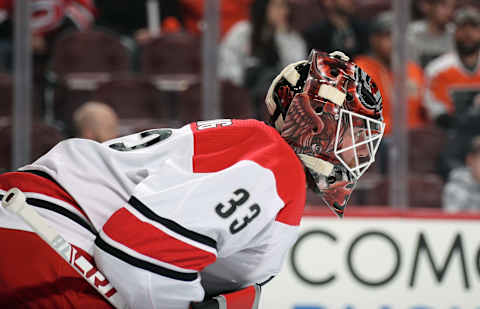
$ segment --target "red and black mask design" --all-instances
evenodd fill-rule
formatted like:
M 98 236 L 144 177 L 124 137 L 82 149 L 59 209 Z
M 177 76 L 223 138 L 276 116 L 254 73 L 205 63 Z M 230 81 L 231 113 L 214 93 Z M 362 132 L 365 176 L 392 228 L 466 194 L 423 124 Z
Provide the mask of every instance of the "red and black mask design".
M 321 103 L 312 99 L 312 97 L 306 94 L 298 94 L 292 101 L 285 119 L 285 123 L 280 134 L 292 147 L 296 153 L 300 153 L 310 155 L 317 157 L 330 157 L 334 159 L 333 153 L 335 137 L 336 133 L 338 116 L 334 106 Z M 318 117 L 317 114 L 322 114 L 322 117 Z
M 308 182 L 313 190 L 321 195 L 326 204 L 338 215 L 342 217 L 347 201 L 359 178 L 373 161 L 383 134 L 384 126 L 381 113 L 382 109 L 381 95 L 372 79 L 343 54 L 338 52 L 327 54 L 313 50 L 308 61 L 289 66 L 274 80 L 266 99 L 267 106 L 272 117 L 271 122 L 297 154 L 304 164 L 307 171 Z

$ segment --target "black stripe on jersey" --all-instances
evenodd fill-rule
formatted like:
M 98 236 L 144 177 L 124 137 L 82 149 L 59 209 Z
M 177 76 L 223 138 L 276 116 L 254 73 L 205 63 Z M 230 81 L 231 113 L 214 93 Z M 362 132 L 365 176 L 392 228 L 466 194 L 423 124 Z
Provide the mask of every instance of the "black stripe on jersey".
M 129 204 L 146 217 L 150 219 L 159 223 L 169 229 L 185 237 L 208 246 L 214 248 L 216 251 L 217 247 L 217 244 L 215 240 L 211 238 L 187 229 L 183 227 L 177 223 L 169 219 L 161 217 L 156 214 L 140 201 L 133 196 L 129 199 Z
M 31 205 L 37 207 L 47 209 L 56 212 L 69 218 L 87 229 L 94 234 L 97 235 L 97 231 L 95 231 L 93 227 L 87 221 L 81 217 L 65 208 L 44 200 L 37 199 L 33 198 L 27 198 L 27 202 Z M 65 192 L 67 192 L 54 178 L 47 173 L 39 170 L 23 170 L 18 172 L 33 174 L 40 177 L 47 179 L 55 184 L 61 189 Z
M 85 228 L 92 233 L 96 235 L 97 233 L 83 218 L 63 207 L 57 205 L 48 201 L 43 200 L 35 198 L 26 198 L 26 202 L 31 206 L 46 209 L 55 212 L 68 218 Z M 3 195 L 0 195 L 0 201 L 3 197 Z
M 83 218 L 67 209 L 63 207 L 47 201 L 35 198 L 27 198 L 26 200 L 29 205 L 40 208 L 47 209 L 62 215 L 68 218 L 77 223 L 88 230 L 92 233 L 96 235 L 97 233 Z
M 92 233 L 96 235 L 97 233 L 83 218 L 67 209 L 47 201 L 29 197 L 27 199 L 27 203 L 32 206 L 36 207 L 50 210 L 55 212 L 70 219 L 70 220 L 74 221 L 82 226 L 88 230 Z
M 182 281 L 195 281 L 198 277 L 198 273 L 186 273 L 172 270 L 149 262 L 140 259 L 132 256 L 112 246 L 105 241 L 98 235 L 95 241 L 96 246 L 113 256 L 131 265 L 160 275 L 166 277 Z
M 62 190 L 66 192 L 62 186 L 51 176 L 47 173 L 39 170 L 22 170 L 17 172 L 21 172 L 33 174 L 47 179 L 51 181 L 61 188 Z

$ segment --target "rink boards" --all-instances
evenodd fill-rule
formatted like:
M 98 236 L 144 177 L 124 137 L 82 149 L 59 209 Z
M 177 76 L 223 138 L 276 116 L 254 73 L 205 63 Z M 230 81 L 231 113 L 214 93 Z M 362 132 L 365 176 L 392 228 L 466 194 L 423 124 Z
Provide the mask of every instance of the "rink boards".
M 438 211 L 417 210 L 406 213 L 381 209 L 352 209 L 347 209 L 346 218 L 342 220 L 334 218 L 326 211 L 308 211 L 303 219 L 298 241 L 289 253 L 281 274 L 264 287 L 260 308 L 297 309 L 480 309 L 480 215 L 464 214 L 449 215 Z

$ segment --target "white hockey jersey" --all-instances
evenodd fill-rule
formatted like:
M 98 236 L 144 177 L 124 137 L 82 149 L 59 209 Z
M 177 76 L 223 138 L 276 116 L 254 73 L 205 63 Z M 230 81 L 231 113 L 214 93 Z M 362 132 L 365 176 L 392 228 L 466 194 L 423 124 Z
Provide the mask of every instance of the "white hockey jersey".
M 83 214 L 98 234 L 96 237 L 83 237 L 81 233 L 63 235 L 71 242 L 93 255 L 98 267 L 126 300 L 130 308 L 188 309 L 190 301 L 202 301 L 206 293 L 211 294 L 233 290 L 255 283 L 263 282 L 279 272 L 287 251 L 296 240 L 298 226 L 304 208 L 306 186 L 303 166 L 293 151 L 274 129 L 256 120 L 236 120 L 220 119 L 189 124 L 179 129 L 154 129 L 112 140 L 101 144 L 90 140 L 72 139 L 61 142 L 39 160 L 21 169 L 41 171 L 48 174 L 68 192 L 81 207 Z

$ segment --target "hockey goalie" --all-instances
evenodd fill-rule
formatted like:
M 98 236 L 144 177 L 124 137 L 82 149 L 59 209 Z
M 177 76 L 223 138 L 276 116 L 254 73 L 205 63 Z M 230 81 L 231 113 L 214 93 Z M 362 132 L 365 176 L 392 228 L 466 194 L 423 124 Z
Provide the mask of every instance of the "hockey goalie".
M 265 98 L 270 121 L 223 119 L 191 123 L 177 129 L 161 128 L 142 132 L 101 143 L 83 139 L 69 139 L 61 142 L 41 158 L 17 171 L 0 175 L 0 195 L 15 186 L 25 193 L 27 203 L 75 249 L 75 256 L 81 256 L 97 267 L 123 298 L 128 308 L 186 309 L 191 308 L 213 308 L 246 309 L 257 308 L 261 287 L 279 273 L 287 251 L 295 242 L 305 203 L 306 189 L 314 190 L 338 216 L 342 217 L 348 200 L 358 180 L 373 162 L 384 130 L 381 95 L 372 79 L 340 51 L 329 54 L 313 50 L 307 60 L 289 65 L 275 78 Z M 54 251 L 18 216 L 0 206 L 0 308 L 111 308 L 110 304 L 73 269 L 75 262 L 68 264 Z

